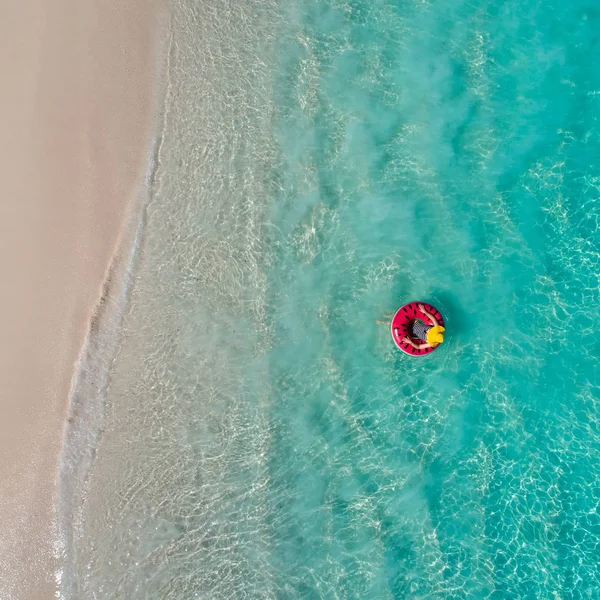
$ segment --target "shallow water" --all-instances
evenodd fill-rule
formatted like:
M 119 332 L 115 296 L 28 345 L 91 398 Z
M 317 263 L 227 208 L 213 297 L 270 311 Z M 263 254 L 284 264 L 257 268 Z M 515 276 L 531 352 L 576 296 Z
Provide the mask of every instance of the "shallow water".
M 95 459 L 82 487 L 64 589 L 69 598 L 561 598 L 600 597 L 600 513 L 599 345 L 595 330 L 600 297 L 599 160 L 600 69 L 596 60 L 600 13 L 591 2 L 339 2 L 183 2 L 173 3 L 165 122 L 155 181 L 120 349 L 112 368 Z M 374 321 L 415 298 L 433 302 L 447 317 L 447 342 L 431 356 L 412 360 L 395 349 L 388 330 Z

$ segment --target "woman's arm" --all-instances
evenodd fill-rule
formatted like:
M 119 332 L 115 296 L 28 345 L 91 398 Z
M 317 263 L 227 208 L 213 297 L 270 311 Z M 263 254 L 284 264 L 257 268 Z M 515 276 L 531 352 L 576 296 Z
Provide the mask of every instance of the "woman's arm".
M 431 321 L 433 324 L 433 326 L 439 326 L 438 322 L 434 316 L 426 310 L 423 304 L 418 304 L 418 307 L 422 313 L 426 315 Z
M 411 345 L 413 348 L 418 349 L 423 349 L 431 347 L 429 343 L 424 342 L 426 343 L 417 344 L 412 341 L 407 335 L 406 337 L 402 338 L 402 341 L 407 343 Z

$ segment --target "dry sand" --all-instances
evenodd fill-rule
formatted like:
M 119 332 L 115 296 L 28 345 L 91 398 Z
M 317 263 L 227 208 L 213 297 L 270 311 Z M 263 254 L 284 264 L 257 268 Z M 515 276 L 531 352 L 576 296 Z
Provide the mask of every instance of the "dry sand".
M 139 181 L 145 177 L 154 124 L 156 64 L 162 11 L 159 0 L 27 0 L 0 4 L 0 71 L 3 77 L 0 95 L 0 160 L 1 204 L 0 267 L 3 279 L 0 300 L 0 408 L 0 599 L 46 599 L 54 597 L 57 565 L 53 552 L 57 473 L 71 377 L 129 205 Z

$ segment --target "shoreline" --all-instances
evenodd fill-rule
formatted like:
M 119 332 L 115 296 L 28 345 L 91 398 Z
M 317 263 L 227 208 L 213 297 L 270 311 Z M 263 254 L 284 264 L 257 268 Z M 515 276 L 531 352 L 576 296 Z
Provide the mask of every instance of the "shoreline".
M 158 124 L 161 49 L 166 11 L 161 0 L 97 3 L 92 1 L 59 0 L 50 6 L 42 0 L 31 0 L 26 6 L 8 5 L 2 9 L 3 40 L 13 51 L 2 56 L 8 89 L 0 105 L 6 142 L 0 158 L 6 201 L 1 205 L 5 231 L 1 256 L 6 288 L 0 311 L 5 338 L 4 350 L 0 355 L 0 374 L 3 390 L 3 428 L 0 442 L 2 490 L 0 509 L 0 526 L 4 532 L 0 545 L 0 596 L 29 599 L 58 597 L 61 572 L 57 506 L 67 418 L 71 411 L 70 397 L 80 373 L 99 310 L 115 300 L 106 296 L 118 262 L 127 248 L 132 221 L 148 189 L 148 164 Z
M 141 186 L 125 222 L 118 246 L 112 257 L 103 286 L 102 293 L 89 320 L 89 327 L 74 369 L 68 396 L 67 418 L 64 423 L 58 473 L 57 493 L 56 497 L 57 537 L 56 553 L 59 560 L 60 598 L 77 598 L 78 581 L 70 579 L 74 569 L 75 546 L 73 542 L 81 528 L 81 516 L 85 502 L 85 490 L 88 472 L 94 460 L 95 452 L 102 434 L 102 422 L 105 395 L 110 382 L 110 368 L 121 344 L 120 329 L 128 303 L 137 254 L 142 238 L 144 226 L 143 212 L 149 197 L 150 190 L 147 183 Z

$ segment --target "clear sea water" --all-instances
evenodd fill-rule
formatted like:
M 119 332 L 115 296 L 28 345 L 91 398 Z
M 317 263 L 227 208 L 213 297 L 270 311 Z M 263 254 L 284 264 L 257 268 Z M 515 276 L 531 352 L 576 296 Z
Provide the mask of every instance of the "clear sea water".
M 81 472 L 64 582 L 64 597 L 94 599 L 545 599 L 600 598 L 600 128 L 600 6 L 590 0 L 534 2 L 530 0 L 289 0 L 180 0 L 172 1 L 164 120 L 150 200 L 120 341 L 97 418 L 91 467 Z M 375 322 L 406 302 L 420 299 L 434 303 L 447 317 L 447 342 L 431 356 L 412 360 L 394 347 L 388 328 Z

